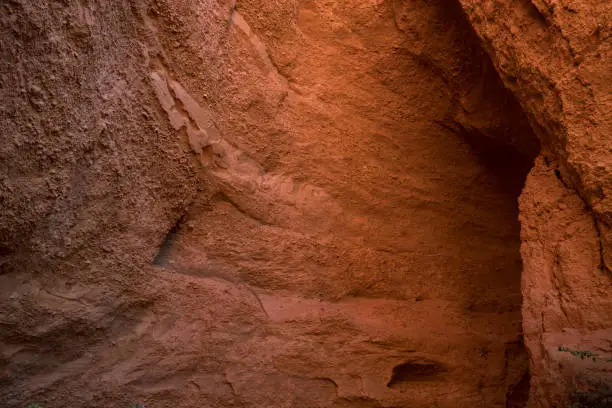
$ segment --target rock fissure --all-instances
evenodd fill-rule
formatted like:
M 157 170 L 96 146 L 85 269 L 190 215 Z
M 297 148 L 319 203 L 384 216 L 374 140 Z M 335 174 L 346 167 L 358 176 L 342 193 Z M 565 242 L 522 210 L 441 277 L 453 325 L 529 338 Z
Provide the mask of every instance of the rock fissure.
M 553 170 L 556 177 L 563 185 L 566 189 L 572 192 L 581 199 L 585 207 L 589 212 L 592 215 L 594 227 L 599 245 L 599 249 L 598 251 L 600 260 L 600 264 L 599 269 L 604 273 L 611 273 L 612 269 L 607 265 L 606 260 L 605 253 L 606 249 L 604 245 L 603 238 L 600 228 L 600 225 L 598 220 L 597 213 L 581 193 L 581 191 L 573 187 L 566 182 L 563 178 L 561 173 L 558 168 Z
M 602 272 L 610 274 L 612 273 L 612 269 L 608 265 L 606 261 L 606 249 L 604 246 L 603 238 L 598 219 L 593 211 L 593 221 L 595 229 L 597 235 L 597 239 L 599 243 L 599 247 L 600 263 L 599 267 Z

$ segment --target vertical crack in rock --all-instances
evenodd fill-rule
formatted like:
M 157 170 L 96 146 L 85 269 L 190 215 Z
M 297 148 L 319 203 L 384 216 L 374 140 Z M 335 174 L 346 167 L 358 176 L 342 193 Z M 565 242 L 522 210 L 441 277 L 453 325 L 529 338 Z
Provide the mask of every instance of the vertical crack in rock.
M 608 266 L 607 257 L 606 255 L 608 251 L 604 244 L 604 239 L 602 235 L 601 228 L 596 216 L 594 214 L 594 223 L 599 243 L 600 263 L 600 269 L 604 272 L 609 273 L 607 274 L 612 275 L 612 270 L 610 266 Z
M 182 224 L 184 221 L 186 216 L 182 215 L 176 222 L 168 232 L 165 236 L 163 241 L 155 258 L 154 259 L 153 264 L 159 266 L 167 266 L 169 257 L 175 243 Z

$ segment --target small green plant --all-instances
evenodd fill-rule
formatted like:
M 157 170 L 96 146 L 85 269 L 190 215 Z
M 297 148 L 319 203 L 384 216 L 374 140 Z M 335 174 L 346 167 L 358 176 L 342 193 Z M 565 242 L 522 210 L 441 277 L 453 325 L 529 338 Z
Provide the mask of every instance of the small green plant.
M 601 357 L 597 354 L 587 350 L 574 350 L 567 348 L 563 346 L 559 346 L 557 351 L 569 353 L 575 357 L 579 358 L 582 360 L 586 359 L 590 359 L 594 362 L 599 361 L 603 361 L 612 362 L 612 358 L 605 357 Z
M 575 391 L 569 395 L 569 401 L 565 408 L 608 408 L 612 407 L 612 386 L 604 383 L 594 383 L 589 380 L 588 390 Z M 559 346 L 558 351 L 568 353 L 581 360 L 589 359 L 595 362 L 612 362 L 612 358 L 608 357 L 603 357 L 596 353 L 586 350 L 574 350 L 563 346 Z
M 25 407 L 28 408 L 43 408 L 40 404 L 34 403 L 30 403 Z

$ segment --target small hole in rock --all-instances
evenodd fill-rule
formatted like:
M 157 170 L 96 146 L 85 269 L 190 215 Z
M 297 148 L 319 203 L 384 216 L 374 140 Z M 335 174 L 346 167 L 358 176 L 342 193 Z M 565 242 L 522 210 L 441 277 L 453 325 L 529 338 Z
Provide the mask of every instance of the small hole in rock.
M 442 373 L 446 372 L 446 369 L 441 365 L 435 362 L 425 361 L 421 362 L 407 362 L 396 366 L 393 369 L 391 378 L 387 385 L 390 388 L 397 388 L 401 386 L 401 384 L 409 382 L 424 381 L 428 380 Z

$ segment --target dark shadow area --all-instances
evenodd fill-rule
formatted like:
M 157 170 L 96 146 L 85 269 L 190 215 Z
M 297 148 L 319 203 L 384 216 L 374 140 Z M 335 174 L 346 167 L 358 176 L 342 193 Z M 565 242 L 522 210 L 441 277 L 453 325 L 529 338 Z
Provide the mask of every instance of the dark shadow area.
M 466 310 L 475 321 L 495 315 L 499 321 L 515 323 L 509 333 L 521 330 L 521 279 L 520 232 L 518 200 L 529 172 L 540 150 L 540 143 L 521 105 L 512 92 L 506 87 L 459 2 L 440 0 L 426 1 L 392 1 L 395 24 L 406 40 L 397 51 L 398 61 L 412 58 L 432 73 L 432 78 L 440 80 L 450 96 L 451 101 L 443 119 L 434 122 L 450 131 L 465 145 L 483 172 L 473 178 L 474 192 L 465 198 L 474 200 L 461 206 L 472 205 L 474 222 L 465 224 L 464 234 L 471 238 L 470 243 L 460 242 L 464 270 L 472 274 L 465 285 L 457 289 L 469 294 Z M 529 395 L 530 380 L 527 360 L 516 358 L 521 352 L 506 354 L 506 363 L 513 373 L 507 384 L 507 408 L 525 408 Z M 431 362 L 423 363 L 407 362 L 394 368 L 388 387 L 393 388 L 407 382 L 428 380 L 444 372 L 444 368 Z M 397 92 L 401 91 L 401 81 L 397 81 Z M 486 201 L 484 194 L 490 194 L 491 200 Z M 525 352 L 522 343 L 516 347 Z
M 153 262 L 154 265 L 161 266 L 166 266 L 172 248 L 177 238 L 177 236 L 185 219 L 185 215 L 182 215 L 176 222 L 166 235 Z
M 462 140 L 469 145 L 472 151 L 486 170 L 489 176 L 491 183 L 496 185 L 507 195 L 518 198 L 524 186 L 527 175 L 532 167 L 537 154 L 537 150 L 531 154 L 524 153 L 517 150 L 513 145 L 500 143 L 500 138 L 485 135 L 475 130 L 470 131 L 460 126 L 460 130 L 459 135 Z
M 506 408 L 524 408 L 526 405 L 529 397 L 530 383 L 530 376 L 529 372 L 526 372 L 521 379 L 517 385 L 508 390 L 506 404 Z
M 569 406 L 576 408 L 612 408 L 612 385 L 603 383 L 596 384 L 595 382 L 587 385 L 585 390 L 577 391 L 571 394 L 569 400 Z
M 408 362 L 395 366 L 393 369 L 391 378 L 387 384 L 387 387 L 392 388 L 399 388 L 403 383 L 429 380 L 447 371 L 444 366 L 436 362 L 428 361 L 423 361 L 421 362 Z

